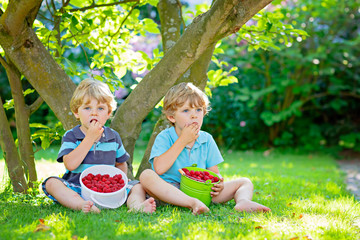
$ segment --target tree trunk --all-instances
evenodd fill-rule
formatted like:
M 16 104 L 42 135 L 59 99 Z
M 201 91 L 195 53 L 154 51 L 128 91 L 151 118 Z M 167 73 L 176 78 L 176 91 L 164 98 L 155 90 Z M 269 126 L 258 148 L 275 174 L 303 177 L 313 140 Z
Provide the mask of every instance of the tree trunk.
M 122 137 L 125 149 L 133 156 L 134 146 L 141 130 L 141 123 L 168 90 L 172 86 L 179 80 L 200 57 L 221 39 L 235 32 L 253 16 L 273 0 L 216 0 L 210 10 L 194 19 L 192 23 L 187 27 L 182 36 L 168 51 L 163 58 L 144 78 L 126 99 L 116 112 L 111 125 Z M 31 26 L 41 4 L 42 0 L 19 0 L 10 1 L 6 11 L 0 15 L 0 44 L 11 61 L 26 78 L 54 112 L 58 119 L 62 122 L 65 129 L 70 129 L 78 123 L 70 111 L 69 103 L 76 86 L 47 51 L 36 35 Z
M 160 0 L 157 6 L 160 18 L 161 26 L 162 44 L 164 53 L 166 53 L 178 40 L 180 36 L 180 29 L 182 20 L 182 16 L 180 15 L 181 9 L 181 5 L 177 1 L 169 0 Z
M 1 97 L 0 98 L 0 144 L 2 149 L 8 172 L 13 188 L 14 192 L 24 192 L 27 190 L 27 186 L 26 181 L 24 177 L 24 172 L 16 146 L 11 132 L 7 117 L 6 116 Z
M 38 38 L 32 28 L 32 24 L 31 19 L 35 11 L 37 12 L 41 0 L 24 0 L 20 1 L 10 1 L 5 13 L 0 16 L 0 44 L 11 61 L 16 67 L 26 78 L 36 90 L 53 111 L 59 120 L 62 122 L 65 129 L 69 129 L 73 127 L 78 123 L 70 110 L 69 103 L 76 86 L 59 65 L 52 57 Z
M 174 46 L 180 37 L 180 31 L 182 19 L 181 13 L 181 6 L 178 1 L 164 0 L 160 0 L 158 4 L 158 10 L 160 18 L 161 24 L 162 45 L 163 45 L 165 55 L 169 49 Z M 163 114 L 162 114 L 156 124 L 150 138 L 145 152 L 136 175 L 138 179 L 142 171 L 146 169 L 151 167 L 148 160 L 151 152 L 151 149 L 157 135 L 163 130 L 171 126 L 168 122 Z
M 213 46 L 221 39 L 239 30 L 241 26 L 247 22 L 251 17 L 273 0 L 262 0 L 258 1 L 252 0 L 218 0 L 213 5 L 210 10 L 194 19 L 192 23 L 186 29 L 184 33 L 174 46 L 170 48 L 163 58 L 142 80 L 126 99 L 117 111 L 111 124 L 114 129 L 119 132 L 123 140 L 125 148 L 132 156 L 134 151 L 135 143 L 141 130 L 141 124 L 143 120 L 165 94 L 176 82 L 191 66 L 205 51 Z
M 193 65 L 188 72 L 188 74 L 184 74 L 184 76 L 178 81 L 175 84 L 182 82 L 191 82 L 198 87 L 203 90 L 205 88 L 207 80 L 207 70 L 209 66 L 214 49 L 215 45 L 214 45 L 206 51 L 203 56 L 198 59 Z M 163 130 L 171 126 L 166 119 L 165 115 L 162 114 L 160 118 L 156 124 L 152 133 L 145 152 L 141 162 L 137 173 L 136 174 L 136 178 L 138 179 L 142 171 L 151 167 L 149 160 L 151 152 L 152 147 L 157 135 Z
M 6 70 L 8 77 L 14 102 L 16 124 L 17 136 L 18 138 L 20 157 L 24 167 L 25 172 L 25 176 L 28 177 L 28 186 L 31 187 L 33 186 L 33 182 L 37 181 L 37 175 L 36 171 L 34 158 L 34 154 L 31 141 L 31 135 L 29 125 L 30 109 L 26 106 L 22 87 L 21 78 L 20 80 L 21 75 L 10 61 Z

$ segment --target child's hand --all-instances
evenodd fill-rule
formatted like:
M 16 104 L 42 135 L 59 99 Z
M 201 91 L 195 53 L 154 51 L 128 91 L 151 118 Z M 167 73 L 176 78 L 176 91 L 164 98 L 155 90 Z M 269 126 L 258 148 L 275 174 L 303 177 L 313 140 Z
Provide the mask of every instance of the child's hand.
M 199 132 L 200 130 L 198 124 L 192 123 L 194 124 L 189 124 L 185 125 L 183 129 L 182 130 L 180 137 L 183 138 L 186 143 L 187 144 L 188 144 L 196 140 L 199 136 Z
M 220 193 L 224 188 L 224 179 L 222 178 L 221 177 L 220 182 L 221 183 L 215 184 L 214 185 L 212 188 L 213 192 L 211 192 L 211 197 L 215 197 L 219 195 Z
M 92 121 L 89 125 L 89 127 L 86 133 L 86 137 L 90 137 L 94 142 L 98 140 L 101 136 L 104 130 L 103 126 L 97 121 Z

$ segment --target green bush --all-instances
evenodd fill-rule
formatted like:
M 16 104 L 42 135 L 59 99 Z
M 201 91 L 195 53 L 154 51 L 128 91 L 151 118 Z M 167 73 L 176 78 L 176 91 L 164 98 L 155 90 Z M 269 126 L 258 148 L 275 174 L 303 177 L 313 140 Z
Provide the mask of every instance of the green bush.
M 223 42 L 222 47 L 224 54 L 219 57 L 219 61 L 229 62 L 229 70 L 235 65 L 238 70 L 234 75 L 239 79 L 237 83 L 232 84 L 221 89 L 215 89 L 211 101 L 214 109 L 210 114 L 205 127 L 213 132 L 220 145 L 224 144 L 236 148 L 243 149 L 264 146 L 298 146 L 310 150 L 315 150 L 329 146 L 338 146 L 358 150 L 359 140 L 358 135 L 360 131 L 356 113 L 360 111 L 358 101 L 360 94 L 360 63 L 357 59 L 360 54 L 359 1 L 355 0 L 335 2 L 331 1 L 324 1 L 316 2 L 308 0 L 302 0 L 295 3 L 288 1 L 286 6 L 272 11 L 282 21 L 307 32 L 310 36 L 305 40 L 300 36 L 296 37 L 294 41 L 285 34 L 280 34 L 278 42 L 285 42 L 285 46 L 279 45 L 280 51 L 273 50 L 269 51 L 264 50 L 250 51 L 245 50 L 246 45 L 242 42 L 238 43 L 232 37 Z M 271 18 L 268 23 L 270 29 L 277 23 Z M 239 122 L 246 122 L 246 127 L 239 126 Z

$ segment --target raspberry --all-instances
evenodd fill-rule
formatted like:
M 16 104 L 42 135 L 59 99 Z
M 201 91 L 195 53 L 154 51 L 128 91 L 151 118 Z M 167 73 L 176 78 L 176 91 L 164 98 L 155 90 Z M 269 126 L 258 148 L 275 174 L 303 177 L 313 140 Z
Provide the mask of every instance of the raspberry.
M 101 174 L 94 175 L 90 173 L 81 179 L 84 185 L 88 188 L 92 190 L 97 192 L 108 193 L 117 191 L 121 189 L 125 186 L 124 179 L 122 179 L 122 175 L 120 174 L 115 175 L 114 177 L 110 177 L 110 175 L 108 174 L 101 175 Z
M 219 180 L 219 178 L 212 175 L 207 171 L 198 171 L 190 170 L 190 171 L 186 168 L 182 168 L 182 169 L 186 176 L 193 180 L 200 182 L 204 182 L 210 179 L 212 183 L 218 182 Z

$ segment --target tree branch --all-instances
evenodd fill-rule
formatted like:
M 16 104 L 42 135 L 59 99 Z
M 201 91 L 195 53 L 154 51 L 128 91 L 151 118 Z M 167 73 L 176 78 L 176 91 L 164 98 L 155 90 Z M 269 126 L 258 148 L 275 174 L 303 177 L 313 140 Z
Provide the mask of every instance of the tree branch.
M 147 74 L 116 111 L 112 124 L 125 141 L 134 142 L 141 130 L 141 124 L 143 120 L 170 88 L 208 48 L 219 40 L 237 30 L 259 11 L 273 0 L 217 0 L 209 11 L 197 17 L 193 21 L 187 28 L 182 36 L 171 49 L 167 52 L 159 63 Z M 154 90 L 153 86 L 162 86 Z M 130 118 L 134 121 L 125 121 Z M 146 98 L 146 102 L 142 101 Z
M 179 9 L 181 9 L 181 5 L 178 0 L 176 4 L 169 0 L 160 0 L 157 6 L 160 18 L 161 26 L 161 31 L 163 48 L 165 53 L 177 42 L 180 37 L 181 17 L 179 14 Z M 162 114 L 158 120 L 154 128 L 148 143 L 143 157 L 137 173 L 136 174 L 136 178 L 138 179 L 142 171 L 148 168 L 150 168 L 150 164 L 148 160 L 150 156 L 151 150 L 156 137 L 161 131 L 170 126 L 164 115 Z M 128 174 L 132 175 L 132 165 L 130 166 Z M 129 148 L 132 149 L 133 145 Z
M 41 106 L 44 101 L 41 96 L 39 97 L 29 106 L 30 114 L 31 115 L 37 110 L 38 110 L 40 106 Z
M 81 8 L 76 8 L 69 10 L 70 12 L 83 11 L 84 11 L 95 8 L 104 7 L 113 6 L 122 4 L 132 2 L 137 2 L 140 0 L 125 0 L 121 1 L 112 3 L 104 4 L 94 4 L 94 3 L 89 6 Z
M 53 111 L 59 120 L 62 122 L 65 129 L 69 129 L 77 125 L 78 122 L 72 113 L 69 107 L 69 103 L 76 85 L 48 52 L 31 27 L 27 27 L 25 23 L 25 26 L 21 33 L 16 39 L 1 31 L 0 32 L 0 44 L 10 61 L 14 63 L 16 67 L 26 78 Z M 15 41 L 19 41 L 23 43 L 17 48 L 14 48 Z
M 39 10 L 41 6 L 41 1 L 35 6 L 34 7 L 30 13 L 26 18 L 27 22 L 29 27 L 32 26 L 35 20 Z
M 70 29 L 69 31 L 72 35 L 72 36 L 79 45 L 83 51 L 88 65 L 89 69 L 91 69 L 90 66 L 91 65 L 89 60 L 85 49 L 84 48 L 76 38 L 76 37 L 71 31 Z
M 6 69 L 10 67 L 4 58 L 0 55 L 0 64 L 3 65 L 4 68 Z
M 303 102 L 302 106 L 303 105 L 307 102 L 314 99 L 327 96 L 332 96 L 332 95 L 336 96 L 338 94 L 335 94 L 327 92 L 323 92 L 321 93 L 315 94 L 311 96 L 308 97 L 301 102 Z M 351 97 L 355 98 L 360 99 L 360 95 L 357 94 L 353 92 L 340 92 L 339 95 L 345 97 Z
M 121 23 L 117 31 L 111 36 L 109 41 L 107 45 L 108 47 L 111 44 L 112 40 L 120 31 L 125 22 L 131 14 L 135 8 L 139 3 L 139 0 L 137 0 L 135 4 L 131 7 L 131 9 Z
M 0 23 L 9 34 L 14 37 L 18 36 L 22 30 L 24 26 L 24 20 L 32 24 L 32 22 L 35 18 L 42 1 L 43 0 L 19 0 L 17 1 L 9 1 L 9 4 L 4 14 L 1 16 Z
M 217 0 L 209 11 L 195 18 L 192 23 L 188 26 L 179 40 L 168 50 L 160 61 L 143 79 L 120 106 L 116 112 L 111 124 L 114 129 L 120 133 L 125 147 L 131 155 L 134 148 L 135 143 L 140 133 L 142 121 L 166 93 L 192 65 L 196 61 L 209 49 L 221 39 L 235 32 L 260 10 L 273 0 Z M 152 86 L 159 86 L 156 89 Z M 126 121 L 130 118 L 133 121 Z
M 177 3 L 179 7 L 179 13 L 183 26 L 185 30 L 186 28 L 186 26 L 185 21 L 183 17 L 182 9 L 182 5 L 180 1 L 181 0 L 177 0 Z
M 179 6 L 179 2 L 175 3 L 173 1 L 167 0 L 160 0 L 157 6 L 160 18 L 161 26 L 161 31 L 163 50 L 165 54 L 176 42 L 177 42 L 180 37 L 181 15 L 179 15 L 179 14 L 181 7 L 181 3 Z

